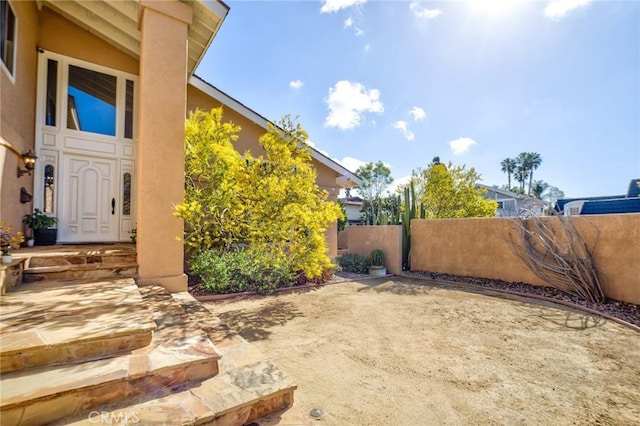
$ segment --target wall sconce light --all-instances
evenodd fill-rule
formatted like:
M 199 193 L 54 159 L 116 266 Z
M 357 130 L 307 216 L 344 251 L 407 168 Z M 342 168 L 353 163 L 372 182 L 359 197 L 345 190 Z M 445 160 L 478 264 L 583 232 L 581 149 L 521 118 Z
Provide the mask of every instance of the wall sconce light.
M 35 168 L 35 161 L 38 157 L 30 150 L 27 152 L 21 154 L 21 158 L 24 162 L 25 168 L 24 170 L 20 168 L 20 166 L 17 167 L 17 176 L 19 179 L 22 175 L 27 174 L 31 175 L 31 171 Z

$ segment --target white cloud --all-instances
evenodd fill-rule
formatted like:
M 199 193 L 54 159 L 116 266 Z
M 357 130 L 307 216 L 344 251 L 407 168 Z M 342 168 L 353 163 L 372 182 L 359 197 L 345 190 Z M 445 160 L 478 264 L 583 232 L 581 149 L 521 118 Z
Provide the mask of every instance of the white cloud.
M 363 47 L 364 52 L 368 52 L 370 51 L 372 47 L 370 43 L 367 43 L 364 47 L 364 49 Z
M 421 121 L 425 119 L 426 117 L 426 112 L 421 108 L 417 106 L 413 106 L 409 112 L 412 116 L 415 122 L 416 121 Z
M 588 5 L 593 0 L 550 0 L 545 8 L 544 13 L 546 17 L 553 19 L 561 19 L 571 11 L 578 8 Z
M 318 148 L 315 143 L 309 140 L 307 140 L 306 143 L 315 150 L 326 156 L 330 158 L 330 156 L 328 152 L 324 150 Z
M 361 166 L 365 166 L 366 162 L 352 157 L 345 157 L 341 160 L 335 159 L 338 163 L 350 171 L 354 173 L 355 173 L 357 169 Z
M 476 144 L 476 141 L 470 138 L 466 137 L 462 137 L 457 139 L 450 142 L 450 146 L 452 151 L 454 155 L 461 155 L 468 151 L 470 147 Z
M 389 187 L 388 191 L 392 194 L 396 193 L 398 188 L 405 185 L 410 182 L 411 178 L 411 175 L 407 175 L 409 176 L 405 176 L 398 178 L 396 178 Z
M 408 124 L 407 122 L 403 120 L 399 120 L 393 124 L 393 127 L 397 129 L 401 130 L 405 138 L 409 141 L 414 141 L 415 137 L 414 133 L 408 129 Z
M 325 0 L 321 8 L 321 13 L 327 13 L 336 12 L 342 9 L 344 9 L 355 5 L 362 4 L 366 3 L 366 0 Z
M 294 80 L 289 83 L 289 87 L 293 89 L 299 89 L 305 84 L 300 80 Z
M 348 17 L 344 22 L 344 28 L 348 28 L 352 26 L 353 25 L 353 21 L 351 17 Z
M 361 28 L 355 27 L 354 30 L 356 36 L 360 37 L 364 35 L 364 31 Z
M 360 125 L 362 114 L 368 112 L 382 113 L 384 110 L 382 102 L 379 101 L 380 94 L 377 89 L 366 89 L 361 83 L 342 80 L 336 83 L 334 87 L 329 88 L 329 97 L 325 100 L 328 106 L 329 113 L 325 120 L 324 127 L 337 127 L 342 130 L 353 129 Z
M 419 18 L 423 18 L 432 19 L 442 14 L 442 11 L 439 9 L 430 9 L 426 7 L 421 6 L 420 2 L 416 0 L 412 0 L 409 6 L 410 9 L 413 13 L 415 17 Z

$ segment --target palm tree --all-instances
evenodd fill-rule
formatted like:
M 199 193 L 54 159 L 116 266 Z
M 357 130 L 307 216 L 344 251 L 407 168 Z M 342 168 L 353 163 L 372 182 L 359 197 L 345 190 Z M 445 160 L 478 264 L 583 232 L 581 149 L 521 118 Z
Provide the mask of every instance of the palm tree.
M 549 184 L 541 180 L 537 180 L 533 182 L 533 186 L 531 188 L 534 197 L 538 199 L 542 200 L 543 196 L 543 193 L 549 188 Z
M 526 153 L 529 175 L 529 186 L 528 195 L 531 195 L 532 187 L 532 183 L 533 171 L 537 169 L 542 163 L 542 158 L 540 154 L 534 152 Z
M 527 152 L 521 152 L 516 159 L 516 167 L 515 176 L 516 180 L 520 183 L 520 188 L 524 194 L 525 183 L 529 175 L 529 156 Z
M 508 174 L 508 188 L 510 191 L 511 187 L 511 175 L 516 171 L 517 163 L 516 159 L 511 158 L 507 158 L 503 160 L 502 160 L 500 164 L 501 164 L 501 171 Z

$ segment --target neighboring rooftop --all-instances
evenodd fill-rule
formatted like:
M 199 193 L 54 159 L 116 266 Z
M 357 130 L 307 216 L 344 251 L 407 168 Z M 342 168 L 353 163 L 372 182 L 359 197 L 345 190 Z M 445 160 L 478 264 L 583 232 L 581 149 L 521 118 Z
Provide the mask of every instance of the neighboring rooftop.
M 607 214 L 636 213 L 640 212 L 640 179 L 632 179 L 629 184 L 627 193 L 622 195 L 614 195 L 587 197 L 569 198 L 557 200 L 553 210 L 559 213 L 564 213 L 565 207 L 571 203 L 575 203 L 572 207 L 579 207 L 575 205 L 576 204 L 582 203 L 580 207 L 580 214 Z

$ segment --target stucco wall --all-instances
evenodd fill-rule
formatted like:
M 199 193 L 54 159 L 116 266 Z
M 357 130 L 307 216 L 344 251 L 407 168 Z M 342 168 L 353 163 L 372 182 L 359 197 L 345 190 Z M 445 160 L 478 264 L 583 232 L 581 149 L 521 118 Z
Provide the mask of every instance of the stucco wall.
M 499 279 L 507 281 L 519 281 L 537 285 L 545 284 L 533 274 L 514 253 L 508 240 L 510 232 L 515 235 L 511 219 L 505 218 L 490 218 L 486 219 L 461 219 L 415 220 L 411 222 L 412 245 L 411 250 L 411 269 L 457 275 Z M 615 215 L 579 216 L 574 217 L 576 226 L 589 245 L 597 242 L 594 252 L 594 258 L 608 297 L 618 300 L 640 304 L 640 221 L 640 214 Z M 559 217 L 545 217 L 546 221 L 557 222 Z
M 0 137 L 21 153 L 34 149 L 34 129 L 37 70 L 36 33 L 33 29 L 38 27 L 38 12 L 35 3 L 19 1 L 10 2 L 17 19 L 17 33 L 16 60 L 13 82 L 4 71 L 0 69 Z M 15 231 L 22 229 L 21 219 L 23 215 L 31 211 L 31 203 L 23 204 L 19 203 L 20 188 L 25 187 L 29 193 L 33 194 L 33 177 L 28 175 L 17 178 L 16 173 L 17 165 L 24 166 L 19 158 L 13 153 L 0 146 L 0 219 L 12 225 Z
M 347 226 L 345 230 L 341 231 L 339 239 L 348 248 L 348 252 L 368 256 L 375 249 L 381 249 L 385 255 L 385 259 L 384 263 L 389 273 L 398 274 L 402 273 L 402 227 L 399 225 L 388 225 L 384 226 Z
M 79 59 L 136 75 L 139 75 L 139 61 L 92 34 L 48 8 L 43 6 L 40 16 L 37 43 L 40 48 L 64 55 Z
M 350 227 L 346 227 L 344 230 L 339 232 L 338 235 L 338 242 L 337 240 L 338 249 L 342 250 L 344 249 L 348 249 L 348 228 Z
M 187 112 L 193 111 L 197 109 L 208 110 L 214 108 L 223 107 L 223 121 L 229 121 L 241 127 L 238 139 L 234 144 L 236 150 L 242 153 L 250 151 L 253 156 L 264 155 L 264 151 L 258 142 L 259 138 L 266 132 L 266 129 L 248 119 L 229 107 L 212 98 L 200 90 L 190 85 L 187 88 Z M 336 183 L 338 173 L 314 159 L 312 161 L 317 173 L 316 182 L 320 187 L 328 192 L 328 200 L 336 203 L 339 192 L 339 188 Z M 326 230 L 325 237 L 327 244 L 329 257 L 332 258 L 336 256 L 338 247 L 337 238 L 337 223 L 332 225 Z
M 253 156 L 263 155 L 264 151 L 258 143 L 258 139 L 267 131 L 257 124 L 249 120 L 227 106 L 222 104 L 196 88 L 188 84 L 187 89 L 187 113 L 198 109 L 208 111 L 214 108 L 223 107 L 223 121 L 230 121 L 242 128 L 238 136 L 238 140 L 234 142 L 234 146 L 239 152 L 243 153 L 249 149 Z
M 37 75 L 37 65 L 38 55 L 36 47 L 138 75 L 139 61 L 124 53 L 63 17 L 45 6 L 39 11 L 35 2 L 23 1 L 12 1 L 11 5 L 17 18 L 17 49 L 15 82 L 11 81 L 4 71 L 0 71 L 0 98 L 1 105 L 0 136 L 20 153 L 35 149 L 35 130 Z M 25 175 L 18 179 L 16 173 L 18 158 L 4 148 L 0 148 L 0 174 L 2 178 L 0 185 L 0 219 L 13 225 L 15 229 L 22 229 L 21 217 L 32 210 L 32 203 L 23 204 L 19 202 L 20 188 L 25 187 L 29 193 L 33 194 L 33 176 Z

